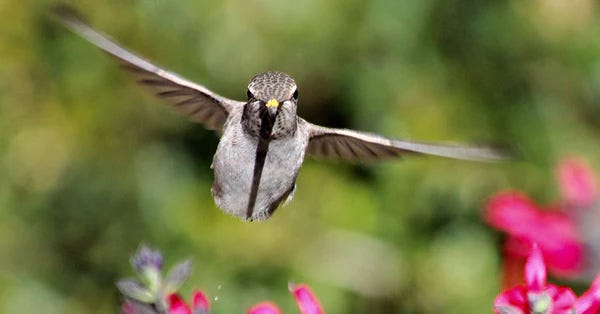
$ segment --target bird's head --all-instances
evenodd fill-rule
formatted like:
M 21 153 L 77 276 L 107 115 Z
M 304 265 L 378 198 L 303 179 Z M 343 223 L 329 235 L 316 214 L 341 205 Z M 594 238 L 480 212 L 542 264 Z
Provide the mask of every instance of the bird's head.
M 254 103 L 254 106 L 259 106 L 261 112 L 266 111 L 270 118 L 274 121 L 279 112 L 293 110 L 294 114 L 297 103 L 298 93 L 296 84 L 293 78 L 286 74 L 281 72 L 265 72 L 256 75 L 252 78 L 248 86 L 247 94 L 249 103 Z
M 252 78 L 249 84 L 247 93 L 248 101 L 244 109 L 244 114 L 242 117 L 242 122 L 246 130 L 251 133 L 259 135 L 262 137 L 279 138 L 291 136 L 295 133 L 297 125 L 297 117 L 296 113 L 298 96 L 297 87 L 295 82 L 289 75 L 279 72 L 267 72 L 258 74 Z

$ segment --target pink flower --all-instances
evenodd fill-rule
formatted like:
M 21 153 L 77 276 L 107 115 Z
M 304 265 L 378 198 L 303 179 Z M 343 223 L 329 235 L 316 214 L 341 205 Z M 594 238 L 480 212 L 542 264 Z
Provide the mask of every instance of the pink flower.
M 569 206 L 582 207 L 587 207 L 593 203 L 597 196 L 597 191 L 595 178 L 588 164 L 578 158 L 570 157 L 562 161 L 557 168 L 557 175 L 563 198 Z
M 251 307 L 247 312 L 247 314 L 282 314 L 281 310 L 274 304 L 274 303 L 266 301 L 257 304 Z
M 485 218 L 489 224 L 498 229 L 506 232 L 509 236 L 505 245 L 506 254 L 510 257 L 524 258 L 529 254 L 531 243 L 537 243 L 547 262 L 548 267 L 552 272 L 567 276 L 575 274 L 580 270 L 583 262 L 583 245 L 580 240 L 580 236 L 573 221 L 561 213 L 554 211 L 542 211 L 528 198 L 519 192 L 513 191 L 504 191 L 493 196 L 487 204 Z
M 302 314 L 323 314 L 324 311 L 319 301 L 311 290 L 307 285 L 303 284 L 298 285 L 290 284 L 289 287 L 290 292 L 293 294 Z
M 496 314 L 507 313 L 521 313 L 525 314 L 534 313 L 561 314 L 572 313 L 575 307 L 576 297 L 574 293 L 567 287 L 560 287 L 546 283 L 546 269 L 542 255 L 542 253 L 537 245 L 533 244 L 525 266 L 525 285 L 520 285 L 504 291 L 495 298 L 494 305 L 494 310 Z
M 309 287 L 305 284 L 294 285 L 290 283 L 289 286 L 289 290 L 293 295 L 300 310 L 301 314 L 323 314 L 325 313 L 318 299 Z M 270 302 L 262 302 L 251 307 L 247 312 L 247 314 L 281 314 L 280 309 L 274 304 Z
M 196 290 L 193 294 L 193 305 L 191 309 L 180 296 L 176 293 L 172 294 L 168 297 L 169 309 L 168 314 L 205 314 L 209 313 L 210 307 L 210 303 L 208 299 L 204 293 L 200 290 Z
M 168 314 L 208 314 L 210 309 L 210 303 L 206 295 L 201 290 L 196 290 L 193 295 L 193 305 L 191 309 L 179 295 L 175 293 L 168 296 Z M 290 284 L 289 287 L 291 293 L 293 294 L 302 314 L 323 314 L 325 313 L 319 301 L 309 287 L 305 284 L 295 285 Z M 247 314 L 282 314 L 281 310 L 271 302 L 266 301 L 257 304 L 248 309 Z M 122 311 L 127 314 L 134 313 L 133 310 L 129 310 L 134 304 L 124 304 Z
M 190 314 L 192 313 L 190 309 L 186 303 L 182 300 L 180 296 L 174 293 L 175 294 L 171 294 L 168 298 L 169 304 L 169 309 L 168 313 L 171 314 Z
M 180 297 L 177 291 L 189 276 L 191 271 L 191 261 L 187 260 L 178 264 L 170 270 L 166 277 L 161 273 L 163 258 L 160 251 L 152 250 L 145 246 L 141 246 L 131 260 L 134 268 L 144 278 L 144 282 L 133 279 L 121 279 L 116 283 L 118 288 L 126 298 L 120 308 L 122 314 L 156 314 L 160 313 L 175 314 L 208 314 L 210 310 L 210 302 L 206 294 L 199 290 L 195 290 L 192 296 L 192 308 Z M 301 314 L 325 314 L 319 301 L 309 287 L 304 284 L 297 285 L 289 284 L 289 290 L 293 295 L 300 309 Z M 281 310 L 274 304 L 270 302 L 262 302 L 250 308 L 246 313 L 251 314 L 282 314 Z
M 210 309 L 210 302 L 206 295 L 200 290 L 195 290 L 193 294 L 193 301 L 192 305 L 193 313 L 196 314 L 205 314 L 209 313 Z

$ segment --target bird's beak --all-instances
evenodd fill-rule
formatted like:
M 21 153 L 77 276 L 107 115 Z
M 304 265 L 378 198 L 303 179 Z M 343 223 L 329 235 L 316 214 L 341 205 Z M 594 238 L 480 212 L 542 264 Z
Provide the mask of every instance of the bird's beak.
M 266 108 L 270 117 L 273 118 L 276 116 L 277 110 L 279 106 L 279 102 L 275 99 L 270 99 L 265 105 Z

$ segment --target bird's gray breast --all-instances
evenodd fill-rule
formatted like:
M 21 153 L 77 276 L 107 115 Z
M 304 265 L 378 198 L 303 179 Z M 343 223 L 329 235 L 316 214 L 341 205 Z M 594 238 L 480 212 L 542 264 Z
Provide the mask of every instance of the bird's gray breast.
M 245 220 L 252 185 L 257 147 L 259 141 L 257 137 L 246 132 L 241 125 L 241 112 L 232 114 L 226 124 L 224 132 L 214 157 L 213 163 L 215 178 L 212 191 L 216 203 L 223 211 Z M 308 133 L 303 129 L 299 129 L 293 136 L 271 140 L 269 144 L 257 191 L 255 203 L 250 220 L 263 220 L 268 218 L 271 214 L 293 189 L 298 172 L 302 164 L 308 140 Z

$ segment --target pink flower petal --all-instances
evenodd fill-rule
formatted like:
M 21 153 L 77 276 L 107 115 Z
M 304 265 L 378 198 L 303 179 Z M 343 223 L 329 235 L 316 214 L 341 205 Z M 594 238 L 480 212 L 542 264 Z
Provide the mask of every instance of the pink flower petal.
M 202 313 L 207 313 L 210 309 L 210 302 L 208 298 L 205 294 L 205 293 L 200 290 L 195 290 L 193 294 L 193 299 L 192 308 L 194 313 L 199 312 L 197 311 L 202 311 Z
M 595 200 L 597 192 L 596 184 L 594 175 L 588 164 L 581 160 L 580 159 L 571 157 L 563 160 L 559 165 L 557 171 L 558 179 L 563 197 L 570 204 L 583 207 L 591 204 Z
M 515 191 L 505 191 L 498 193 L 491 197 L 486 206 L 485 218 L 489 224 L 514 236 L 530 235 L 532 225 L 536 225 L 539 221 L 539 211 L 533 202 L 522 193 Z
M 526 313 L 529 311 L 528 306 L 527 291 L 524 286 L 520 285 L 511 289 L 506 290 L 499 294 L 496 298 L 494 302 L 494 308 L 511 307 L 517 308 Z
M 172 294 L 168 297 L 169 305 L 169 309 L 168 313 L 171 314 L 191 314 L 191 311 L 187 304 L 176 294 Z
M 510 306 L 496 306 L 494 309 L 494 313 L 497 314 L 530 314 L 526 312 L 519 308 L 514 307 Z
M 573 242 L 569 243 L 563 243 L 561 247 L 542 247 L 543 253 L 547 262 L 548 266 L 554 274 L 564 277 L 573 277 L 579 273 L 583 264 L 584 249 L 582 244 Z
M 324 314 L 324 311 L 319 301 L 311 290 L 307 285 L 303 284 L 295 285 L 290 283 L 289 288 L 290 292 L 293 294 L 296 301 L 300 309 L 301 314 Z
M 552 314 L 559 314 L 572 313 L 572 311 L 575 307 L 575 303 L 577 298 L 573 291 L 567 287 L 560 287 L 550 284 L 546 288 L 546 293 L 551 297 L 552 301 Z
M 581 243 L 564 239 L 559 239 L 555 236 L 549 236 L 545 239 L 540 239 L 540 237 L 534 237 L 529 239 L 509 237 L 505 243 L 504 248 L 508 257 L 516 258 L 519 257 L 524 259 L 528 254 L 529 248 L 532 242 L 537 242 L 543 254 L 546 265 L 554 274 L 565 277 L 571 277 L 578 274 L 583 264 L 584 247 Z M 548 240 L 554 240 L 553 243 Z
M 582 296 L 577 299 L 576 304 L 576 314 L 595 314 L 600 313 L 600 274 L 595 279 L 591 286 Z
M 583 265 L 584 255 L 584 246 L 576 232 L 576 228 L 573 222 L 563 215 L 556 213 L 545 213 L 540 223 L 536 226 L 532 226 L 532 233 L 526 238 L 529 243 L 537 243 L 543 254 L 547 266 L 556 274 L 568 277 L 575 275 L 580 271 Z
M 266 301 L 257 304 L 251 307 L 247 312 L 247 314 L 282 314 L 281 310 L 274 304 L 270 302 Z
M 543 259 L 542 254 L 537 244 L 534 244 L 532 247 L 531 252 L 526 262 L 525 269 L 525 280 L 528 290 L 532 292 L 540 292 L 544 290 L 546 283 L 546 267 Z
M 591 286 L 592 289 L 599 290 L 600 292 L 600 274 L 598 274 L 592 283 Z
M 566 277 L 575 275 L 579 272 L 582 265 L 584 248 L 581 242 L 579 233 L 574 222 L 567 216 L 559 212 L 543 211 L 537 207 L 534 203 L 521 193 L 513 191 L 507 191 L 496 194 L 491 198 L 486 207 L 486 219 L 490 225 L 507 232 L 510 236 L 506 246 L 506 251 L 511 255 L 524 257 L 528 256 L 530 243 L 536 242 L 542 251 L 547 265 L 553 272 Z
M 141 314 L 154 313 L 155 311 L 153 307 L 149 304 L 144 303 L 134 300 L 128 299 L 122 304 L 121 309 L 121 313 L 124 314 Z
M 136 307 L 135 301 L 129 300 L 127 300 L 122 304 L 121 309 L 121 313 L 126 314 L 135 314 L 137 310 Z
M 121 306 L 121 313 L 126 314 L 137 314 L 138 312 L 137 305 L 136 301 L 129 300 L 125 300 Z

